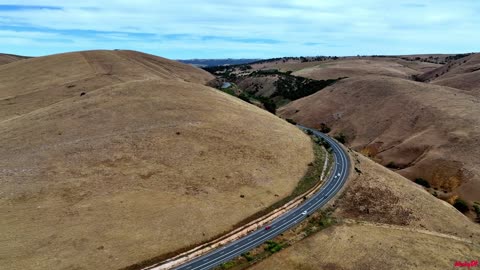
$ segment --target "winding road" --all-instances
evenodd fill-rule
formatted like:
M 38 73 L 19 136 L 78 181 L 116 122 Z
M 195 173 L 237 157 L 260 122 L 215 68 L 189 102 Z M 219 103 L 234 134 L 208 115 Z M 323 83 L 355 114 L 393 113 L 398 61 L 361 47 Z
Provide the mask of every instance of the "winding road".
M 316 130 L 307 128 L 299 125 L 298 127 L 305 130 L 310 130 L 315 135 L 322 138 L 329 143 L 332 148 L 334 157 L 334 164 L 333 171 L 319 191 L 296 208 L 289 211 L 279 217 L 267 225 L 270 227 L 267 231 L 264 227 L 252 232 L 245 236 L 237 240 L 190 261 L 174 269 L 183 270 L 196 270 L 211 269 L 224 263 L 254 248 L 275 237 L 299 223 L 306 218 L 308 214 L 312 213 L 326 204 L 338 193 L 345 183 L 348 177 L 350 165 L 349 159 L 347 154 L 339 144 L 328 136 Z M 147 269 L 156 270 L 157 266 L 153 266 Z

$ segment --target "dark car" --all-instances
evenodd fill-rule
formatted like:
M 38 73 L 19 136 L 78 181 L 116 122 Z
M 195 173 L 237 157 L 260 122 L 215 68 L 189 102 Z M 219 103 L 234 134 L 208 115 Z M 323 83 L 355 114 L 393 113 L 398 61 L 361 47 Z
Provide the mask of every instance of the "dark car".
M 271 226 L 267 226 L 266 225 L 265 230 L 270 230 L 271 228 Z

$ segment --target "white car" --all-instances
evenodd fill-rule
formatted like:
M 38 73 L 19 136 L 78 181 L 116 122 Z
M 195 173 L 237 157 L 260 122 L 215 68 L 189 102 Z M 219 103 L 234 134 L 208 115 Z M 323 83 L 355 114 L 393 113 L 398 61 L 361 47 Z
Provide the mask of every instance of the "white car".
M 307 215 L 307 211 L 306 210 L 301 213 L 303 215 Z

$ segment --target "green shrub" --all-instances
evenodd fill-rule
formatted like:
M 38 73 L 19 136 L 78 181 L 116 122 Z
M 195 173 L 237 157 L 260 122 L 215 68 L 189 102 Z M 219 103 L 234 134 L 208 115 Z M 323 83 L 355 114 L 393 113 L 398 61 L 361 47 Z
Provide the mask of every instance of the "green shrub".
M 473 206 L 474 210 L 478 217 L 479 215 L 480 217 L 480 205 L 474 204 Z
M 346 136 L 342 133 L 340 133 L 334 136 L 334 138 L 338 141 L 343 144 L 345 144 L 347 140 Z
M 254 259 L 250 254 L 249 252 L 245 252 L 247 253 L 243 253 L 241 256 L 243 257 L 249 262 L 253 261 Z
M 428 181 L 422 178 L 417 178 L 413 181 L 416 183 L 420 185 L 426 187 L 424 188 L 429 188 L 431 187 Z
M 235 262 L 230 261 L 230 262 L 223 263 L 221 266 L 222 269 L 229 269 L 235 266 Z
M 267 99 L 263 101 L 262 100 L 263 105 L 267 111 L 268 111 L 273 114 L 276 114 L 276 105 L 271 99 Z
M 459 198 L 457 199 L 456 199 L 453 205 L 456 209 L 463 213 L 465 213 L 469 211 L 469 207 L 467 203 L 463 200 Z
M 241 93 L 238 97 L 244 101 L 245 101 L 249 103 L 250 103 L 250 99 L 245 93 Z
M 321 123 L 320 126 L 320 131 L 323 133 L 329 133 L 331 130 L 332 129 L 325 124 L 326 123 Z

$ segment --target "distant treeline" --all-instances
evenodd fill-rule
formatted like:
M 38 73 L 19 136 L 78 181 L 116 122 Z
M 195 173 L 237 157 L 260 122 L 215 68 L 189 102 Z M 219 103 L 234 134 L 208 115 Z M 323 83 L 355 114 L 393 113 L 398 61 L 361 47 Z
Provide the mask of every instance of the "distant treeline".
M 188 64 L 195 65 L 201 67 L 205 67 L 233 65 L 239 65 L 246 64 L 258 61 L 261 59 L 190 59 L 188 60 L 177 60 L 180 62 Z

